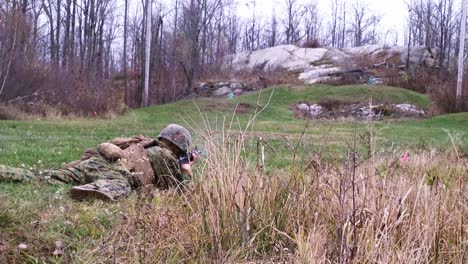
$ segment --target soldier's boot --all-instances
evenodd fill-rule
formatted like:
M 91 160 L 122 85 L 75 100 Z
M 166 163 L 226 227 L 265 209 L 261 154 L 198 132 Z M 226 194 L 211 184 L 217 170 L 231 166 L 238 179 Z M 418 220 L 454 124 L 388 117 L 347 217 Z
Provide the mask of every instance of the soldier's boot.
M 126 196 L 131 192 L 131 188 L 129 182 L 125 179 L 99 179 L 88 184 L 76 186 L 70 190 L 70 194 L 73 199 L 81 200 L 86 199 L 99 199 L 105 201 L 114 201 L 119 198 Z
M 70 191 L 70 196 L 72 199 L 80 201 L 85 200 L 96 199 L 108 202 L 115 201 L 112 196 L 105 192 L 100 190 L 95 186 L 91 184 L 84 184 L 86 185 L 76 186 L 71 188 Z

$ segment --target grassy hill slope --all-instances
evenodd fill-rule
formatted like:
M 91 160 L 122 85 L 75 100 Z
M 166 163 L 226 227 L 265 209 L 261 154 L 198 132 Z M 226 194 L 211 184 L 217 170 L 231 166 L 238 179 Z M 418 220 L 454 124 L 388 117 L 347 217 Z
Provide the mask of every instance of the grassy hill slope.
M 248 108 L 235 114 L 236 124 L 245 125 L 251 116 L 267 105 L 266 109 L 255 119 L 255 132 L 273 141 L 279 140 L 285 136 L 292 139 L 301 137 L 302 132 L 319 142 L 342 145 L 352 138 L 355 128 L 361 130 L 370 129 L 370 123 L 347 120 L 343 121 L 330 120 L 308 121 L 295 119 L 289 107 L 296 102 L 318 102 L 322 100 L 367 101 L 372 97 L 373 102 L 410 103 L 426 108 L 430 103 L 425 95 L 399 88 L 392 87 L 368 86 L 334 86 L 287 87 L 273 87 L 262 91 L 241 96 L 232 101 L 222 98 L 204 98 L 145 108 L 136 110 L 114 120 L 98 120 L 94 119 L 67 121 L 0 121 L 0 164 L 8 164 L 16 166 L 23 164 L 30 166 L 34 165 L 45 167 L 56 166 L 77 158 L 86 148 L 95 146 L 99 143 L 118 136 L 144 135 L 156 136 L 159 130 L 169 123 L 177 123 L 203 127 L 203 118 L 209 121 L 213 129 L 222 129 L 221 121 L 225 115 L 228 122 L 232 119 L 237 103 L 248 104 Z M 468 113 L 454 114 L 425 120 L 393 120 L 373 123 L 372 127 L 379 145 L 417 146 L 423 144 L 429 147 L 445 148 L 450 147 L 450 139 L 447 132 L 453 133 L 459 145 L 467 145 Z M 195 135 L 195 144 L 201 144 L 199 138 Z
M 373 122 L 338 120 L 305 121 L 294 118 L 288 107 L 297 102 L 318 102 L 322 100 L 367 101 L 392 103 L 410 103 L 426 108 L 430 103 L 426 96 L 398 88 L 359 86 L 313 86 L 309 87 L 274 87 L 229 101 L 224 98 L 204 98 L 135 110 L 114 120 L 30 121 L 0 121 L 0 164 L 34 168 L 50 168 L 78 158 L 84 149 L 118 136 L 144 135 L 155 136 L 167 123 L 178 123 L 215 131 L 230 130 L 226 138 L 244 128 L 252 115 L 267 106 L 254 122 L 254 131 L 245 138 L 222 142 L 216 152 L 197 164 L 193 182 L 185 194 L 172 190 L 165 192 L 145 188 L 116 203 L 88 202 L 74 202 L 67 196 L 68 186 L 48 186 L 37 184 L 0 183 L 0 263 L 104 263 L 112 261 L 119 263 L 201 263 L 224 262 L 228 263 L 263 262 L 302 263 L 335 262 L 349 257 L 349 252 L 354 252 L 354 262 L 364 263 L 382 259 L 390 263 L 408 259 L 418 263 L 426 263 L 436 259 L 442 262 L 462 262 L 466 249 L 465 215 L 466 165 L 452 155 L 453 143 L 461 152 L 468 147 L 468 113 L 440 116 L 425 120 L 408 119 Z M 256 167 L 256 136 L 263 137 L 266 147 L 266 173 Z M 357 141 L 355 171 L 350 170 L 350 148 Z M 401 161 L 401 153 L 412 149 L 409 161 Z M 203 147 L 205 142 L 194 132 L 194 143 Z M 369 147 L 374 149 L 375 157 L 368 160 Z M 450 150 L 441 154 L 428 151 L 434 149 Z M 240 140 L 244 148 L 236 151 L 235 144 Z M 62 244 L 62 254 L 57 254 L 56 244 Z M 236 159 L 246 154 L 252 159 Z

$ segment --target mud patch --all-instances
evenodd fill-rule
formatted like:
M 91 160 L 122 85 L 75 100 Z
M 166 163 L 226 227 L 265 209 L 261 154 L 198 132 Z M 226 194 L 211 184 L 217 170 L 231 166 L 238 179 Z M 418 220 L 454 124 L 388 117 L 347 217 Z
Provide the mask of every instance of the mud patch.
M 423 109 L 411 104 L 403 103 L 405 104 L 381 104 L 371 105 L 363 103 L 358 103 L 346 102 L 335 100 L 329 100 L 313 104 L 315 103 L 301 102 L 295 104 L 290 107 L 295 117 L 301 119 L 327 119 L 350 118 L 361 120 L 367 120 L 371 119 L 376 120 L 381 120 L 387 118 L 401 118 L 405 117 L 416 118 L 427 118 L 428 116 L 427 112 Z

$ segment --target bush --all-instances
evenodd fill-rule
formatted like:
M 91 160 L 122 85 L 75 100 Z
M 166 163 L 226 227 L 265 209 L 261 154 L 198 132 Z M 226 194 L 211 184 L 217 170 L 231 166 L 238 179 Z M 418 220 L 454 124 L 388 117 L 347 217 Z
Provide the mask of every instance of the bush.
M 63 115 L 93 116 L 103 115 L 109 112 L 118 113 L 120 106 L 123 101 L 123 93 L 120 86 L 113 85 L 112 81 L 107 81 L 94 77 L 88 77 L 68 71 L 57 70 L 53 67 L 46 67 L 30 66 L 23 64 L 19 64 L 14 67 L 7 80 L 4 92 L 0 97 L 0 102 L 11 107 L 15 107 L 26 113 L 36 116 L 50 118 L 53 116 L 57 117 Z M 11 114 L 3 118 L 12 118 Z M 24 117 L 17 116 L 23 120 Z
M 75 62 L 70 62 L 65 66 L 58 63 L 40 61 L 40 53 L 32 43 L 32 35 L 28 16 L 13 8 L 11 12 L 7 12 L 4 17 L 0 17 L 0 68 L 0 77 L 1 83 L 0 102 L 11 107 L 17 105 L 19 109 L 30 113 L 34 116 L 56 116 L 64 114 L 75 114 L 84 116 L 90 113 L 102 113 L 113 110 L 114 106 L 120 101 L 118 90 L 113 87 L 111 81 L 106 81 L 105 74 L 92 69 L 80 71 L 81 66 L 77 57 Z M 2 118 L 11 118 L 15 115 L 7 114 Z M 22 41 L 15 42 L 16 37 Z M 23 117 L 17 115 L 19 119 Z
M 361 69 L 354 72 L 343 74 L 338 78 L 332 78 L 325 83 L 335 85 L 359 84 L 366 83 L 370 76 L 379 78 L 383 84 L 405 88 L 416 92 L 428 94 L 433 102 L 432 111 L 435 114 L 441 114 L 457 112 L 461 110 L 456 108 L 456 73 L 446 70 L 433 68 L 421 65 L 411 65 L 409 71 L 402 71 L 399 67 L 399 54 L 386 54 L 385 52 L 375 56 L 368 56 L 364 54 L 354 56 L 339 66 L 350 69 Z M 468 75 L 464 77 L 463 88 L 464 94 L 462 112 L 468 109 Z
M 461 96 L 463 96 L 462 103 L 462 109 L 457 109 L 456 90 L 457 84 L 455 80 L 448 80 L 441 82 L 432 84 L 429 89 L 428 93 L 433 103 L 432 111 L 436 114 L 440 114 L 451 113 L 462 111 L 468 111 L 468 92 L 466 92 Z M 463 91 L 468 91 L 468 79 L 463 82 Z
M 0 120 L 23 120 L 27 119 L 28 114 L 23 111 L 18 107 L 13 105 L 10 105 L 0 104 Z
M 0 120 L 36 120 L 40 119 L 55 120 L 59 120 L 63 118 L 63 113 L 59 107 L 53 107 L 50 105 L 42 103 L 30 103 L 24 104 L 0 104 Z M 70 115 L 69 115 L 69 117 L 75 117 Z
M 327 98 L 319 101 L 318 104 L 328 110 L 334 110 L 339 108 L 344 105 L 350 104 L 352 103 L 350 103 L 335 99 L 331 99 Z
M 318 39 L 314 39 L 310 40 L 307 40 L 302 44 L 302 48 L 320 48 L 321 46 L 321 45 Z

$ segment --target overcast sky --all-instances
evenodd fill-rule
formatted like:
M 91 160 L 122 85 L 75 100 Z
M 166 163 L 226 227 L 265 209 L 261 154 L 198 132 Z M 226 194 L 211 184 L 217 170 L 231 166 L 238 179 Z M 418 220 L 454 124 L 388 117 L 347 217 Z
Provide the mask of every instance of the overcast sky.
M 404 43 L 408 14 L 407 3 L 412 0 L 346 0 L 347 9 L 349 15 L 352 9 L 352 5 L 358 1 L 367 5 L 370 12 L 381 16 L 381 21 L 379 25 L 379 30 L 382 35 L 382 40 L 389 44 L 396 44 L 403 45 Z M 253 7 L 252 2 L 256 1 L 256 11 L 257 17 L 262 17 L 266 20 L 270 19 L 273 12 L 278 16 L 283 14 L 285 0 L 233 0 L 236 4 L 239 15 L 246 19 L 251 18 Z M 326 27 L 331 16 L 331 3 L 336 0 L 315 0 L 318 4 L 320 18 L 324 19 L 323 27 Z M 152 0 L 157 5 L 162 3 L 169 9 L 173 6 L 174 0 Z M 141 0 L 131 0 L 130 8 L 133 12 L 137 9 L 141 10 Z M 299 3 L 304 4 L 314 0 L 298 0 Z M 460 6 L 461 0 L 455 0 L 455 7 Z M 438 0 L 431 0 L 435 2 Z
M 391 30 L 392 35 L 398 33 L 399 37 L 398 42 L 402 43 L 404 37 L 403 35 L 408 15 L 406 2 L 410 0 L 358 0 L 367 5 L 370 11 L 374 13 L 382 16 L 381 25 L 383 31 Z M 274 12 L 278 14 L 284 5 L 285 0 L 256 0 L 256 10 L 258 10 L 258 14 L 269 17 Z M 244 17 L 251 17 L 252 13 L 252 0 L 237 0 L 239 7 L 239 13 Z M 322 17 L 326 20 L 326 18 L 331 16 L 331 4 L 333 0 L 316 0 Z M 355 2 L 355 0 L 347 0 L 347 4 L 350 8 Z M 299 0 L 299 2 L 305 3 L 310 2 L 310 0 Z M 388 36 L 388 38 L 395 38 L 392 36 Z

